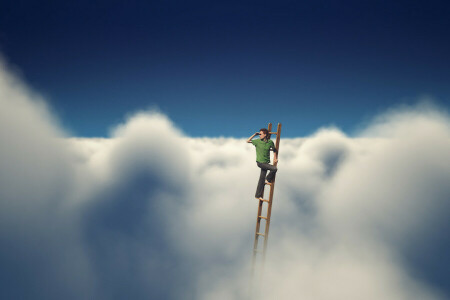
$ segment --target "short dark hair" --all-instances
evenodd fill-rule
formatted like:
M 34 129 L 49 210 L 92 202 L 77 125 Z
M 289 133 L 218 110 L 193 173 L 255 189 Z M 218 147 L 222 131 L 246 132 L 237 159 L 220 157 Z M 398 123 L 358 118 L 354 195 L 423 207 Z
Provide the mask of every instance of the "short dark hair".
M 266 134 L 267 139 L 270 139 L 271 134 L 269 133 L 268 129 L 264 128 L 263 128 L 258 131 L 263 131 L 264 133 L 265 134 Z

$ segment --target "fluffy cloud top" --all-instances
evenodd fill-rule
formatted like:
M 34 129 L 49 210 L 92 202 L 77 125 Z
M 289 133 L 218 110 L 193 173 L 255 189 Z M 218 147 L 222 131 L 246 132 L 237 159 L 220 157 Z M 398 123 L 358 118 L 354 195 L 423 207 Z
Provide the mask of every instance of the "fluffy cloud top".
M 146 111 L 135 114 L 117 126 L 108 139 L 84 139 L 65 136 L 42 99 L 33 93 L 0 63 L 0 227 L 1 297 L 29 299 L 243 299 L 249 296 L 251 254 L 257 202 L 253 197 L 259 173 L 255 160 L 254 147 L 243 139 L 221 138 L 191 138 L 175 127 L 168 117 L 156 111 Z M 267 259 L 263 279 L 252 293 L 262 299 L 441 299 L 450 297 L 450 282 L 445 275 L 450 263 L 448 234 L 450 197 L 450 117 L 429 103 L 390 111 L 380 116 L 356 136 L 350 137 L 335 128 L 322 128 L 310 137 L 281 140 L 280 153 Z

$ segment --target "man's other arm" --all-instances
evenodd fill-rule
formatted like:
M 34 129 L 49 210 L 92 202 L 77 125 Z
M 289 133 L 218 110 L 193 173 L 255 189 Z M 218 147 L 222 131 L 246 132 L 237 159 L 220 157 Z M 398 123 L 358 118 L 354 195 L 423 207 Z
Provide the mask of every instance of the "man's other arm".
M 278 154 L 277 156 L 278 152 L 278 151 L 274 145 L 272 148 L 272 150 L 274 153 L 274 164 L 277 160 L 278 162 Z

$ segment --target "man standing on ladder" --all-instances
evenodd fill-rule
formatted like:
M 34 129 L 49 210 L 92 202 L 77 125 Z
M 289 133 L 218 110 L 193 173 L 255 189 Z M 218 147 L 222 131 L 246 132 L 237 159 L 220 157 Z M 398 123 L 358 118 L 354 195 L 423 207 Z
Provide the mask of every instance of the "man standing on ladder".
M 274 163 L 278 162 L 277 155 L 277 150 L 273 142 L 270 138 L 269 130 L 263 127 L 260 131 L 252 135 L 247 141 L 247 143 L 252 143 L 256 148 L 256 160 L 257 166 L 261 168 L 260 176 L 255 195 L 256 199 L 262 198 L 264 190 L 265 180 L 269 183 L 271 183 L 277 171 L 277 167 L 270 164 L 270 150 L 274 151 Z M 257 135 L 261 138 L 258 140 L 251 140 Z M 266 178 L 267 170 L 271 170 L 270 171 Z

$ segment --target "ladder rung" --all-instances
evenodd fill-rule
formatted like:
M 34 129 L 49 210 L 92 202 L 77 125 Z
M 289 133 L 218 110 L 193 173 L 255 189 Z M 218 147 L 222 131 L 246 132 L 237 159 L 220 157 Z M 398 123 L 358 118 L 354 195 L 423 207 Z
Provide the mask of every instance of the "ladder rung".
M 267 220 L 267 217 L 261 216 L 258 217 L 266 220 Z
M 272 185 L 272 183 L 265 182 L 266 185 Z
M 269 134 L 277 134 L 277 132 L 269 132 Z
M 261 236 L 265 236 L 265 234 L 261 233 L 256 233 L 256 234 Z
M 271 202 L 270 201 L 265 199 L 259 198 L 258 197 L 259 201 L 267 202 Z

